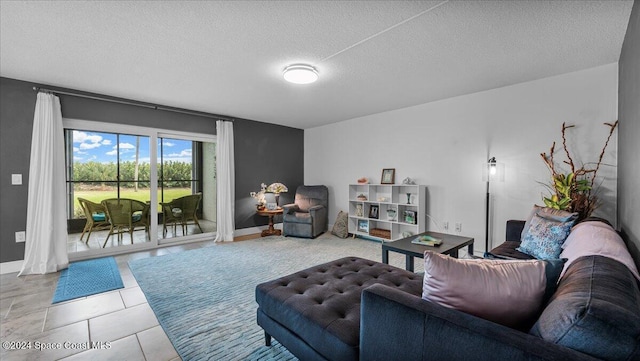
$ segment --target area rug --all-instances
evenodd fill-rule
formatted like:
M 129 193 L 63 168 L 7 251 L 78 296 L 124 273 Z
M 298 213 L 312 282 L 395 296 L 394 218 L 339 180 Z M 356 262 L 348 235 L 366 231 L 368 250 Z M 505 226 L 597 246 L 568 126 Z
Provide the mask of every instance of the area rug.
M 296 358 L 274 339 L 271 347 L 264 346 L 264 333 L 256 322 L 255 288 L 257 284 L 313 266 L 347 256 L 356 256 L 379 261 L 381 257 L 380 243 L 358 239 L 342 239 L 326 235 L 313 240 L 273 236 L 253 240 L 211 245 L 204 248 L 161 256 L 130 261 L 129 266 L 159 321 L 180 356 L 184 360 L 292 360 Z M 392 258 L 391 263 L 400 267 L 404 265 L 404 257 Z
M 68 268 L 61 271 L 56 290 L 53 298 L 52 303 L 57 303 L 100 293 L 122 288 L 124 287 L 122 279 L 116 262 L 113 257 L 101 258 L 75 262 L 70 263 Z

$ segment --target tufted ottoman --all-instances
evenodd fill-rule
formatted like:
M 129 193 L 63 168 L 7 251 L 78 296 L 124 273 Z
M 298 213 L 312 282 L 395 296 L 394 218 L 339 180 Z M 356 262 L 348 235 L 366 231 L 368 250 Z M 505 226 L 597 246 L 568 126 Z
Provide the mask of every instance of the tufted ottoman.
M 360 305 L 362 290 L 374 284 L 384 284 L 418 296 L 422 294 L 422 276 L 399 268 L 369 260 L 355 257 L 347 257 L 310 268 L 272 281 L 260 284 L 256 288 L 256 300 L 259 306 L 257 313 L 257 323 L 264 329 L 266 343 L 269 347 L 272 336 L 285 346 L 289 351 L 302 360 L 359 360 Z

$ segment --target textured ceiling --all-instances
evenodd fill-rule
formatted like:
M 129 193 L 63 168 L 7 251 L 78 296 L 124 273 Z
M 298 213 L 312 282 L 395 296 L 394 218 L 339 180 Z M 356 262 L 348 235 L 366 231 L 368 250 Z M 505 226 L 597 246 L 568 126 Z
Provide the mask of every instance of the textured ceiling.
M 2 76 L 170 106 L 255 120 L 305 129 L 353 118 L 593 67 L 618 61 L 633 1 L 269 1 L 221 2 L 195 1 L 0 1 L 0 72 Z M 294 85 L 285 82 L 280 74 L 286 65 L 300 62 L 315 65 L 321 75 L 319 81 L 309 85 Z

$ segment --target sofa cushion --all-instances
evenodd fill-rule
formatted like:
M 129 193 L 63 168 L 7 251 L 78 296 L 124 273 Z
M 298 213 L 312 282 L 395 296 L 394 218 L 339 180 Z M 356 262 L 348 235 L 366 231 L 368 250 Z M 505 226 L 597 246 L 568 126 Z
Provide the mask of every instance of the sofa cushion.
M 636 280 L 626 266 L 616 260 L 601 256 L 586 256 L 575 260 L 569 267 L 560 282 L 557 290 L 533 327 L 530 332 L 548 341 L 606 360 L 640 360 L 640 291 Z
M 427 300 L 514 328 L 527 330 L 531 327 L 540 312 L 545 301 L 549 298 L 553 291 L 562 267 L 563 261 L 517 260 L 458 259 L 426 250 L 424 257 L 425 263 L 425 271 L 422 297 Z
M 572 227 L 576 220 L 569 218 L 566 220 L 551 218 L 546 218 L 536 213 L 532 218 L 528 230 L 523 235 L 522 241 L 520 245 L 516 250 L 530 255 L 543 260 L 558 259 L 562 249 L 561 247 L 569 234 Z
M 521 241 L 505 241 L 500 245 L 494 248 L 489 252 L 485 258 L 508 259 L 534 259 L 535 257 L 517 250 L 520 245 Z
M 562 246 L 563 250 L 559 257 L 568 259 L 564 267 L 564 271 L 577 259 L 583 256 L 594 255 L 599 255 L 614 259 L 626 266 L 639 281 L 640 275 L 636 266 L 627 248 L 622 239 L 609 223 L 603 220 L 583 222 L 574 226 L 570 234 Z

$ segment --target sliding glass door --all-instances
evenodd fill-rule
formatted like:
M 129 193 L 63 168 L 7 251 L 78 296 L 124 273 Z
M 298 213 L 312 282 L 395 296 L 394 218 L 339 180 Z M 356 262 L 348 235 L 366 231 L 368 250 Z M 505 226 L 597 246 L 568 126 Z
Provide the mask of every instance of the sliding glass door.
M 160 214 L 162 230 L 159 234 L 161 239 L 168 239 L 202 233 L 216 232 L 215 195 L 215 143 L 164 137 L 159 137 L 158 142 L 158 210 Z
M 68 252 L 80 257 L 106 253 L 117 253 L 133 249 L 153 248 L 166 243 L 213 238 L 216 230 L 216 196 L 215 137 L 178 132 L 169 132 L 146 128 L 65 119 L 67 191 Z

